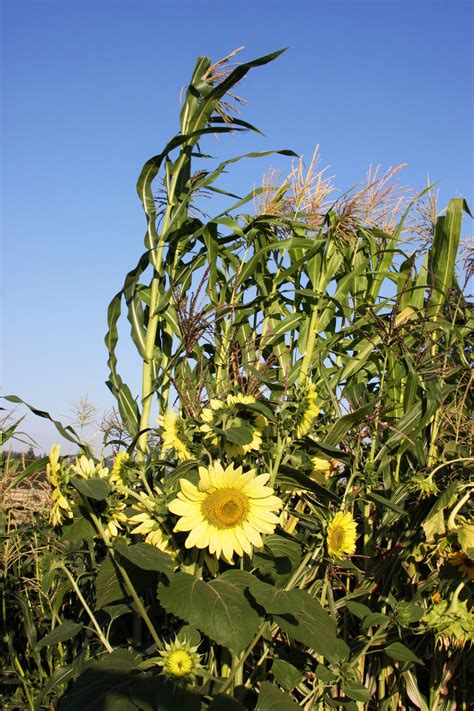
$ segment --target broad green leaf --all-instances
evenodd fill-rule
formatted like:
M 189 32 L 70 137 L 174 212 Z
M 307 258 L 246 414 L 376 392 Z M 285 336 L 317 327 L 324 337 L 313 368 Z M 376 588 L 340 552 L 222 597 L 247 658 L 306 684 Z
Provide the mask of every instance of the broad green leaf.
M 241 704 L 238 700 L 232 697 L 225 694 L 217 694 L 211 702 L 208 707 L 208 711 L 246 711 L 246 707 Z
M 302 549 L 299 543 L 289 536 L 277 533 L 265 537 L 264 544 L 264 548 L 254 551 L 252 562 L 254 566 L 264 574 L 269 574 L 278 587 L 282 587 L 290 577 L 301 561 L 302 557 Z
M 123 582 L 120 577 L 110 557 L 106 557 L 99 566 L 98 572 L 95 580 L 96 596 L 96 608 L 100 609 L 111 603 L 122 599 L 127 596 L 127 592 Z
M 228 648 L 238 654 L 251 642 L 258 628 L 260 620 L 255 610 L 249 603 L 242 592 L 237 587 L 219 579 L 206 583 L 186 573 L 177 573 L 170 578 L 169 585 L 160 584 L 158 588 L 158 598 L 166 611 L 186 621 L 197 628 L 215 642 Z
M 301 682 L 302 676 L 302 672 L 290 663 L 281 659 L 275 659 L 272 664 L 271 671 L 278 683 L 287 691 L 291 691 Z
M 327 684 L 331 684 L 338 678 L 331 671 L 321 664 L 317 664 L 315 671 L 316 677 L 322 681 Z
M 302 643 L 328 659 L 337 658 L 344 649 L 339 645 L 343 642 L 337 638 L 335 623 L 316 599 L 310 596 L 308 592 L 301 590 L 282 591 L 256 579 L 249 586 L 250 592 L 257 602 L 291 638 Z
M 127 689 L 128 695 L 137 710 L 144 711 L 200 711 L 201 707 L 200 697 L 195 693 L 185 687 L 185 685 L 173 684 L 172 681 L 165 679 L 162 675 L 148 674 L 131 679 Z
M 37 642 L 36 646 L 36 650 L 49 646 L 55 645 L 61 642 L 74 638 L 83 628 L 83 624 L 70 621 L 66 621 L 56 627 L 47 635 Z
M 92 522 L 83 516 L 80 511 L 74 511 L 74 519 L 70 522 L 64 523 L 61 528 L 61 537 L 66 541 L 90 539 L 97 535 L 97 532 Z
M 342 683 L 342 689 L 345 694 L 350 698 L 356 701 L 364 702 L 368 702 L 370 699 L 370 690 L 366 687 L 359 683 L 353 680 L 347 680 Z
M 363 621 L 361 628 L 364 630 L 366 630 L 373 626 L 378 626 L 386 624 L 390 619 L 388 616 L 382 613 L 372 612 L 366 616 Z
M 103 655 L 99 660 L 92 662 L 88 668 L 84 671 L 61 700 L 59 706 L 59 711 L 111 711 L 137 711 L 137 706 L 129 699 L 127 687 L 137 678 L 132 672 L 136 667 L 137 661 L 135 655 L 124 649 L 116 649 L 110 654 Z
M 410 649 L 403 644 L 399 642 L 395 642 L 387 646 L 384 650 L 387 655 L 394 659 L 398 661 L 407 662 L 413 662 L 422 664 L 423 662 L 420 658 L 415 655 Z
M 249 428 L 243 427 L 231 427 L 223 431 L 226 439 L 230 442 L 234 444 L 240 445 L 244 445 L 248 444 L 253 440 L 253 436 L 252 432 Z
M 457 529 L 457 535 L 458 541 L 464 553 L 472 560 L 474 560 L 474 525 L 466 523 Z
M 371 612 L 370 608 L 364 604 L 349 600 L 345 601 L 345 606 L 352 614 L 361 619 L 363 619 L 368 616 Z
M 105 479 L 97 478 L 83 479 L 76 476 L 70 478 L 70 482 L 74 487 L 83 497 L 101 501 L 105 500 L 110 493 L 110 487 Z
M 167 575 L 172 573 L 174 566 L 172 558 L 167 554 L 160 550 L 155 546 L 145 543 L 139 543 L 128 545 L 124 542 L 118 541 L 113 545 L 119 554 L 138 567 L 144 570 L 161 572 Z
M 265 681 L 261 685 L 257 706 L 255 707 L 255 711 L 298 711 L 300 708 L 298 704 L 287 694 L 281 691 L 274 685 L 269 682 Z

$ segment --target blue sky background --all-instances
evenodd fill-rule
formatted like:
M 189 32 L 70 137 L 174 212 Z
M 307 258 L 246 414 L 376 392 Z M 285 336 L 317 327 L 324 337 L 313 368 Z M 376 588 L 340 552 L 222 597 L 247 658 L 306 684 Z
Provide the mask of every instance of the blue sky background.
M 275 62 L 250 72 L 239 91 L 249 101 L 241 116 L 261 128 L 267 136 L 238 136 L 207 144 L 211 153 L 221 159 L 251 150 L 290 148 L 309 157 L 317 143 L 341 191 L 362 180 L 370 163 L 387 167 L 407 162 L 401 182 L 422 190 L 428 175 L 439 182 L 441 208 L 451 196 L 465 196 L 472 203 L 472 2 L 459 0 L 246 1 L 86 0 L 2 0 L 2 98 L 2 393 L 12 393 L 70 423 L 72 402 L 87 394 L 102 413 L 114 404 L 104 383 L 107 377 L 105 337 L 107 305 L 142 252 L 145 222 L 134 186 L 143 162 L 159 151 L 178 129 L 179 93 L 189 79 L 197 55 L 206 54 L 215 60 L 244 44 L 244 61 L 286 46 L 289 50 Z M 266 159 L 237 164 L 224 185 L 243 195 L 259 182 L 265 170 L 282 162 Z M 121 371 L 135 389 L 140 379 L 139 365 L 128 342 L 127 322 L 122 328 Z M 59 438 L 48 422 L 29 416 L 24 425 L 43 451 Z

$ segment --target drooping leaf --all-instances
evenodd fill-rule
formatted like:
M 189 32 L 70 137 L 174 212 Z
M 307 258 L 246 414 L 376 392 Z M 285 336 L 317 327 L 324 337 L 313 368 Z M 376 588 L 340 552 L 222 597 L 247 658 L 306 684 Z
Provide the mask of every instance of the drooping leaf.
M 124 649 L 116 649 L 110 654 L 105 654 L 98 660 L 91 663 L 61 700 L 59 706 L 59 711 L 120 711 L 137 711 L 137 706 L 131 700 L 128 694 L 128 687 L 135 679 L 133 672 L 137 664 L 137 660 L 134 654 Z
M 93 499 L 97 501 L 102 501 L 106 499 L 110 492 L 110 487 L 106 480 L 101 478 L 97 478 L 83 479 L 76 476 L 70 478 L 70 482 L 79 493 L 86 498 Z
M 398 661 L 407 662 L 413 662 L 423 664 L 423 661 L 417 656 L 407 647 L 403 644 L 399 642 L 395 642 L 387 646 L 384 650 L 387 655 L 394 659 Z
M 61 642 L 74 638 L 83 628 L 83 624 L 70 621 L 66 621 L 55 627 L 50 633 L 37 642 L 36 646 L 36 650 L 49 646 L 55 645 Z
M 257 706 L 255 707 L 255 711 L 296 711 L 301 708 L 289 695 L 281 691 L 274 685 L 269 682 L 265 681 L 261 684 Z
M 125 542 L 117 541 L 114 546 L 118 553 L 139 568 L 144 570 L 161 572 L 169 576 L 173 572 L 174 565 L 172 558 L 167 554 L 160 550 L 155 546 L 145 543 L 139 543 L 128 545 Z

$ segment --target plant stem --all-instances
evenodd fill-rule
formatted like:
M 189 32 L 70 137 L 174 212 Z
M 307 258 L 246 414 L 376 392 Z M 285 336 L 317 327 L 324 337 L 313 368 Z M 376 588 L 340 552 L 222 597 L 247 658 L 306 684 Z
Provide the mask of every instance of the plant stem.
M 97 633 L 99 638 L 109 653 L 112 653 L 113 649 L 103 633 L 94 615 L 83 596 L 75 579 L 64 564 L 60 564 L 59 568 L 64 571 L 75 591 L 90 619 Z

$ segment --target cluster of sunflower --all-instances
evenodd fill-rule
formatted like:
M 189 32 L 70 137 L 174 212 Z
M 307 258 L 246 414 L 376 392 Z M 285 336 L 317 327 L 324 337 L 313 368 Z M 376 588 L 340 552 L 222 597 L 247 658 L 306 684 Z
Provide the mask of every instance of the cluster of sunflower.
M 199 418 L 185 418 L 169 408 L 159 419 L 162 438 L 162 457 L 173 458 L 179 462 L 195 462 L 198 476 L 193 482 L 186 478 L 179 479 L 179 491 L 168 502 L 162 483 L 157 482 L 152 489 L 144 478 L 140 479 L 128 453 L 119 452 L 110 468 L 83 455 L 72 464 L 59 461 L 59 447 L 55 444 L 50 453 L 47 475 L 52 487 L 52 507 L 50 519 L 53 525 L 61 525 L 73 518 L 73 510 L 80 500 L 71 480 L 75 476 L 83 479 L 102 478 L 109 484 L 111 492 L 100 514 L 103 527 L 109 536 L 117 536 L 128 525 L 131 534 L 143 535 L 145 541 L 174 556 L 177 552 L 172 533 L 187 532 L 184 547 L 206 550 L 206 560 L 221 558 L 232 564 L 234 556 L 252 555 L 253 547 L 260 548 L 265 544 L 261 535 L 272 534 L 281 519 L 282 499 L 275 494 L 273 477 L 262 465 L 260 455 L 265 445 L 264 438 L 271 440 L 274 433 L 270 428 L 271 409 L 252 395 L 228 394 L 225 400 L 214 398 L 203 408 Z M 307 383 L 295 389 L 295 397 L 283 406 L 277 427 L 283 432 L 283 449 L 287 450 L 310 431 L 319 412 L 315 384 Z M 327 525 L 326 536 L 328 555 L 338 557 L 355 553 L 356 523 L 349 511 L 338 511 Z M 322 484 L 337 470 L 338 462 L 313 456 L 308 458 L 310 462 L 310 477 Z M 171 531 L 167 520 L 170 512 L 179 518 Z
M 167 410 L 158 421 L 162 428 L 163 456 L 172 452 L 178 461 L 210 459 L 209 464 L 198 467 L 199 479 L 195 484 L 184 478 L 180 479 L 180 492 L 169 504 L 168 511 L 179 516 L 174 532 L 188 532 L 185 548 L 207 549 L 210 555 L 232 563 L 234 553 L 240 556 L 252 554 L 252 547 L 261 548 L 263 544 L 262 534 L 271 534 L 282 519 L 278 514 L 284 505 L 282 499 L 275 495 L 273 477 L 267 472 L 257 474 L 260 456 L 265 447 L 265 440 L 275 441 L 271 424 L 280 429 L 283 450 L 288 450 L 311 430 L 319 411 L 316 389 L 313 383 L 305 383 L 295 389 L 293 399 L 282 406 L 278 423 L 271 423 L 272 414 L 263 402 L 250 395 L 229 394 L 226 399 L 211 399 L 208 407 L 203 408 L 199 419 L 185 418 L 172 410 Z M 355 553 L 356 523 L 349 511 L 338 511 L 328 525 L 326 535 L 328 554 L 337 557 Z M 312 455 L 310 459 L 310 477 L 323 484 L 337 469 L 339 463 Z
M 128 518 L 125 513 L 126 505 L 123 499 L 128 491 L 128 483 L 125 477 L 125 463 L 129 460 L 129 456 L 125 451 L 118 454 L 111 469 L 89 457 L 82 455 L 76 458 L 73 464 L 64 459 L 60 460 L 60 446 L 54 444 L 49 454 L 49 462 L 46 469 L 47 478 L 52 488 L 51 495 L 52 506 L 50 513 L 50 521 L 53 526 L 61 526 L 74 518 L 74 513 L 82 508 L 83 500 L 74 484 L 74 478 L 83 481 L 94 479 L 103 479 L 110 486 L 110 492 L 100 512 L 100 516 L 105 533 L 110 537 L 118 536 Z

